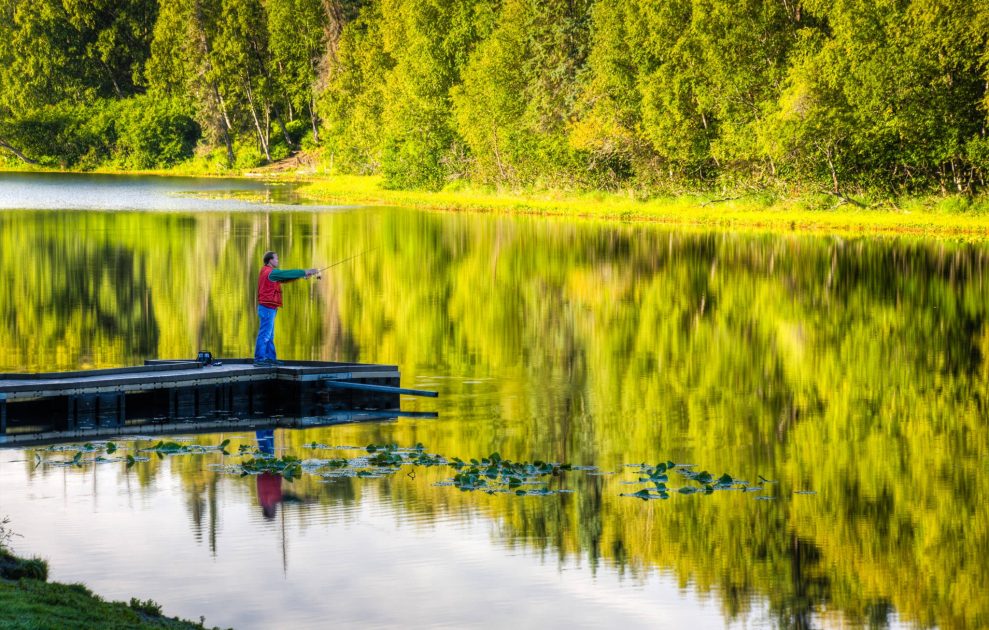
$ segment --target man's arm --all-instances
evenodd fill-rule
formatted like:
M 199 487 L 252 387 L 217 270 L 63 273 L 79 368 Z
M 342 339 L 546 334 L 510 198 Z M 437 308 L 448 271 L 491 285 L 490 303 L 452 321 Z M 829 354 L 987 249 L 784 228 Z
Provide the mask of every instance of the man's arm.
M 268 277 L 271 281 L 283 283 L 303 278 L 306 276 L 306 271 L 301 269 L 275 269 L 270 272 Z
M 273 269 L 268 276 L 269 280 L 282 283 L 308 277 L 315 274 L 316 270 L 292 269 L 288 269 L 284 270 L 280 269 Z

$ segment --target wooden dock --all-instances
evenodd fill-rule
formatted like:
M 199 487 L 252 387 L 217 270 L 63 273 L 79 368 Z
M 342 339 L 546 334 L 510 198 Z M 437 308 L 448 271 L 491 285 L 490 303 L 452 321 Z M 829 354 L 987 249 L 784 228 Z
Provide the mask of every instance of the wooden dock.
M 206 364 L 196 361 L 152 360 L 139 367 L 33 374 L 0 374 L 0 444 L 61 435 L 68 439 L 75 434 L 91 436 L 93 432 L 114 434 L 168 427 L 179 430 L 191 423 L 201 425 L 269 417 L 312 418 L 342 410 L 399 410 L 400 395 L 436 396 L 435 392 L 399 388 L 400 374 L 397 366 L 330 362 L 288 361 L 273 367 L 255 367 L 250 359 L 224 359 L 221 364 Z

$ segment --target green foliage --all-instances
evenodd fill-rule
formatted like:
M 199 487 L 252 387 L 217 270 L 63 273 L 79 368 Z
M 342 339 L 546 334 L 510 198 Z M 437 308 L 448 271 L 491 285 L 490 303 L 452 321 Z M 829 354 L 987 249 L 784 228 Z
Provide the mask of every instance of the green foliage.
M 462 39 L 453 65 L 435 52 L 448 50 L 459 20 L 443 5 L 414 9 L 374 1 L 341 37 L 341 73 L 327 86 L 322 100 L 334 105 L 326 135 L 345 172 L 382 172 L 389 187 L 437 188 L 442 181 L 466 176 L 485 184 L 534 187 L 703 186 L 808 185 L 843 196 L 849 190 L 971 192 L 984 184 L 987 54 L 979 26 L 989 23 L 985 4 L 916 2 L 898 9 L 857 1 L 845 3 L 700 0 L 562 3 L 509 0 L 498 5 L 474 2 L 472 37 Z M 369 122 L 366 133 L 353 134 L 362 121 Z M 417 11 L 430 14 L 428 26 Z
M 273 457 L 259 457 L 249 459 L 242 462 L 237 469 L 241 476 L 253 475 L 266 473 L 277 475 L 291 482 L 302 474 L 301 461 L 296 457 L 288 455 L 279 458 Z
M 456 177 L 461 167 L 458 151 L 458 141 L 449 101 L 450 91 L 460 80 L 460 72 L 467 55 L 478 39 L 478 24 L 475 20 L 475 4 L 456 0 L 441 0 L 429 3 L 411 3 L 398 0 L 381 0 L 381 42 L 384 53 L 394 61 L 384 80 L 386 97 L 382 111 L 381 170 L 388 187 L 440 189 L 448 177 Z M 485 0 L 480 0 L 478 7 L 486 6 Z
M 142 601 L 137 598 L 131 598 L 128 605 L 132 609 L 142 614 L 154 617 L 160 616 L 162 612 L 162 608 L 161 605 L 150 599 Z
M 382 136 L 381 129 L 386 98 L 385 79 L 395 62 L 384 50 L 383 37 L 377 3 L 372 3 L 355 20 L 344 26 L 335 55 L 330 60 L 330 71 L 326 88 L 319 95 L 319 110 L 322 116 L 331 171 L 366 174 L 380 170 Z
M 38 108 L 19 118 L 7 121 L 5 127 L 6 135 L 28 155 L 41 163 L 53 166 L 91 168 L 103 165 L 135 169 L 168 167 L 191 157 L 200 133 L 189 107 L 174 99 L 161 99 L 148 96 L 136 96 L 120 100 L 101 99 L 90 104 L 76 105 L 66 102 Z
M 144 64 L 150 52 L 150 33 L 157 15 L 157 0 L 124 0 L 120 2 L 63 2 L 59 0 L 4 0 L 0 5 L 0 61 L 0 110 L 22 111 L 40 106 L 66 102 L 81 103 L 95 98 L 126 97 L 140 91 Z
M 303 138 L 309 131 L 303 120 L 291 120 L 286 125 L 286 130 L 291 140 L 295 144 L 300 144 Z
M 145 629 L 188 629 L 203 628 L 201 624 L 165 617 L 153 610 L 154 601 L 138 602 L 143 608 L 136 609 L 122 602 L 105 602 L 81 584 L 63 584 L 24 579 L 13 583 L 0 581 L 0 608 L 3 612 L 1 626 L 15 628 L 30 628 L 34 630 L 56 630 L 62 628 L 105 628 L 114 630 Z
M 922 190 L 933 185 L 944 192 L 970 192 L 984 177 L 966 155 L 967 144 L 976 150 L 985 134 L 985 112 L 979 107 L 986 95 L 985 39 L 974 30 L 989 10 L 984 4 L 956 1 L 944 3 L 924 0 L 903 5 L 879 5 L 863 2 L 842 3 L 806 2 L 807 10 L 817 17 L 817 23 L 798 38 L 785 89 L 763 132 L 767 137 L 783 130 L 781 142 L 771 150 L 785 167 L 792 165 L 796 176 L 827 183 L 836 192 L 846 187 Z
M 48 566 L 46 562 L 39 558 L 25 559 L 17 557 L 0 547 L 0 578 L 8 580 L 15 580 L 28 579 L 42 581 L 47 580 L 48 572 Z
M 277 80 L 286 94 L 289 108 L 295 112 L 312 120 L 316 115 L 315 108 L 316 84 L 320 76 L 320 65 L 329 44 L 327 36 L 330 21 L 321 0 L 284 0 L 264 3 L 268 16 L 270 48 L 278 74 Z M 302 117 L 287 123 L 296 126 L 298 130 L 288 132 L 296 144 L 301 140 L 301 130 L 307 126 Z
M 846 201 L 855 192 L 972 194 L 984 189 L 989 172 L 989 44 L 986 39 L 989 5 L 965 0 L 917 0 L 909 3 L 737 0 L 431 0 L 129 0 L 118 4 L 0 0 L 0 152 L 58 167 L 166 168 L 191 158 L 198 142 L 203 156 L 221 147 L 228 167 L 247 168 L 286 157 L 301 146 L 319 148 L 331 172 L 383 175 L 386 188 L 439 190 L 462 179 L 497 188 L 682 190 L 790 187 L 825 192 Z
M 499 12 L 490 16 L 491 30 L 467 61 L 462 83 L 453 89 L 452 96 L 458 129 L 471 151 L 471 175 L 480 182 L 514 186 L 566 187 L 569 179 L 584 170 L 580 155 L 574 152 L 567 139 L 568 128 L 582 84 L 582 71 L 589 46 L 590 2 L 531 2 L 527 0 L 510 0 L 501 5 Z
M 180 100 L 141 96 L 119 102 L 115 124 L 117 136 L 116 150 L 117 160 L 127 167 L 139 169 L 168 167 L 190 158 L 200 136 L 200 128 L 193 118 L 192 108 Z

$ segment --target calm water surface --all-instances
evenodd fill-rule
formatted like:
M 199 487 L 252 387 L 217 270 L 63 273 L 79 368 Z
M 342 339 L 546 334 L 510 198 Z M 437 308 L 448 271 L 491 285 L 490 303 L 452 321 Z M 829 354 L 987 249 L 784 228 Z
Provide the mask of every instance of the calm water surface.
M 989 626 L 989 431 L 985 404 L 989 401 L 987 246 L 939 241 L 681 232 L 649 226 L 565 222 L 375 208 L 317 209 L 257 203 L 291 204 L 291 191 L 254 182 L 0 175 L 0 214 L 0 372 L 135 365 L 150 357 L 193 357 L 201 348 L 226 357 L 250 355 L 256 326 L 252 292 L 262 252 L 276 248 L 285 267 L 321 266 L 372 249 L 314 282 L 287 285 L 275 337 L 281 358 L 397 363 L 405 386 L 437 389 L 441 398 L 403 400 L 405 410 L 439 411 L 438 419 L 409 418 L 275 433 L 275 453 L 314 461 L 296 481 L 230 474 L 240 446 L 257 446 L 253 429 L 183 439 L 208 446 L 230 438 L 229 452 L 152 457 L 128 468 L 123 461 L 63 466 L 79 449 L 0 448 L 0 516 L 10 516 L 16 552 L 48 558 L 53 580 L 83 583 L 108 599 L 153 598 L 167 613 L 238 628 L 305 627 L 915 627 L 976 628 Z M 444 466 L 403 470 L 383 478 L 328 478 L 318 461 L 355 455 L 368 443 L 424 444 L 429 452 L 466 459 L 496 452 L 509 459 L 567 462 L 588 467 L 550 480 L 548 497 L 461 491 L 443 484 L 455 472 Z M 759 491 L 728 490 L 648 501 L 622 496 L 643 487 L 632 464 L 668 460 L 751 482 Z M 117 454 L 136 453 L 151 442 L 128 439 Z M 698 485 L 674 473 L 670 487 Z

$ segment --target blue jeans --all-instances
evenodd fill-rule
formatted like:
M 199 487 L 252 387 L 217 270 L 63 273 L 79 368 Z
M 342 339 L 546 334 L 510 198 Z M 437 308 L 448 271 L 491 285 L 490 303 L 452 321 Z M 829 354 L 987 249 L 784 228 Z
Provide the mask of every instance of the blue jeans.
M 254 359 L 257 361 L 265 360 L 272 361 L 276 360 L 276 353 L 274 343 L 274 325 L 277 309 L 270 308 L 262 305 L 258 305 L 259 329 L 256 342 Z

